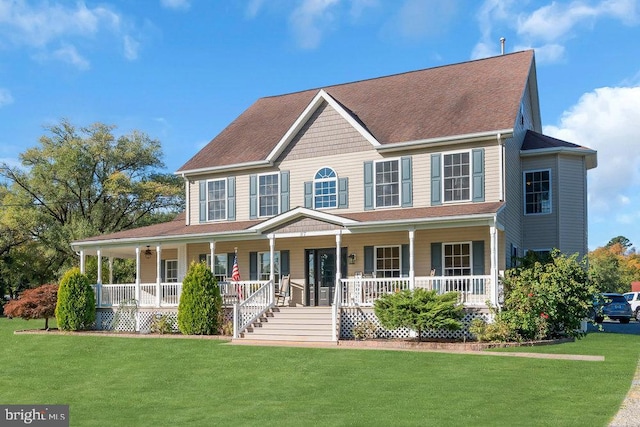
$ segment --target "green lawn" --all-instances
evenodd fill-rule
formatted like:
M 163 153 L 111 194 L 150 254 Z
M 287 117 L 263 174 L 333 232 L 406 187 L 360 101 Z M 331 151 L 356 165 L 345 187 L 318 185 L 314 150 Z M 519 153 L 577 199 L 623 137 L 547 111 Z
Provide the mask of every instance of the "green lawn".
M 232 346 L 214 340 L 142 339 L 57 335 L 14 335 L 13 330 L 42 327 L 43 322 L 0 318 L 0 404 L 70 404 L 71 426 L 296 425 L 405 425 L 604 426 L 616 412 L 630 386 L 640 353 L 640 337 L 597 333 L 575 343 L 526 349 L 526 351 L 605 355 L 605 362 L 590 362 L 413 352 Z

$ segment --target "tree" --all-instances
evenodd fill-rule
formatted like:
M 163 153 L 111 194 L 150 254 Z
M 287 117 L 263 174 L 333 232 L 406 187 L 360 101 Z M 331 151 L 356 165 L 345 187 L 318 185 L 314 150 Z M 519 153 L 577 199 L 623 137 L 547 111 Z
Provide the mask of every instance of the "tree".
M 452 292 L 438 295 L 436 291 L 418 288 L 414 290 L 406 290 L 391 294 L 384 295 L 375 301 L 374 311 L 383 326 L 388 329 L 395 329 L 399 327 L 405 327 L 416 330 L 419 342 L 422 338 L 422 332 L 429 329 L 459 330 L 462 326 L 460 320 L 463 316 L 463 307 L 458 302 L 458 293 Z
M 219 288 L 217 282 L 210 269 L 203 263 L 197 263 L 193 262 L 183 281 L 183 287 L 178 308 L 178 328 L 183 334 L 198 335 L 208 335 L 217 334 L 221 325 L 221 321 L 222 300 Z
M 4 177 L 11 185 L 0 194 L 5 207 L 0 214 L 0 227 L 4 227 L 2 235 L 16 236 L 9 239 L 14 246 L 34 241 L 38 246 L 37 254 L 46 261 L 42 266 L 46 277 L 55 277 L 77 261 L 69 242 L 91 236 L 118 231 L 165 220 L 183 209 L 184 201 L 183 182 L 178 176 L 159 172 L 164 167 L 160 142 L 138 131 L 117 137 L 113 134 L 116 127 L 99 123 L 78 128 L 65 119 L 60 123 L 46 128 L 47 134 L 40 138 L 39 146 L 26 150 L 20 157 L 22 168 L 0 164 L 0 177 Z
M 589 275 L 591 280 L 597 287 L 600 292 L 614 292 L 623 293 L 629 291 L 631 282 L 640 280 L 640 254 L 636 254 L 635 250 L 630 250 L 631 244 L 624 236 L 619 236 L 610 240 L 606 246 L 597 248 L 589 253 Z
M 611 248 L 615 245 L 620 245 L 620 246 L 624 252 L 628 251 L 632 246 L 632 244 L 629 239 L 623 236 L 618 236 L 613 238 L 604 246 L 607 248 Z
M 54 317 L 57 300 L 58 285 L 54 284 L 47 284 L 36 288 L 25 290 L 18 299 L 12 300 L 4 306 L 4 312 L 5 316 L 12 317 L 20 317 L 27 320 L 32 319 L 45 319 L 45 329 L 49 330 L 48 322 L 49 318 Z
M 89 328 L 95 320 L 96 311 L 94 291 L 90 285 L 87 276 L 81 273 L 78 268 L 72 268 L 62 277 L 58 291 L 58 299 L 55 311 L 56 318 L 59 329 L 75 331 Z

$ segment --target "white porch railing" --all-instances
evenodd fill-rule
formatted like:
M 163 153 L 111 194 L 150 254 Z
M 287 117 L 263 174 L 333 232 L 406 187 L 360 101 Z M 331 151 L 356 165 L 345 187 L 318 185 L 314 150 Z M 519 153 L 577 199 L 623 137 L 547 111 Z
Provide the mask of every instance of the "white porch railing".
M 224 281 L 222 282 L 218 282 L 224 305 L 232 306 L 234 304 L 243 302 L 253 294 L 265 284 L 269 281 L 240 281 L 236 282 Z
M 272 281 L 268 281 L 262 285 L 259 289 L 242 302 L 234 304 L 233 317 L 233 337 L 238 338 L 245 329 L 265 312 L 274 305 L 274 299 L 275 289 Z
M 415 277 L 415 288 L 423 288 L 429 290 L 435 290 L 440 294 L 448 292 L 458 292 L 462 303 L 469 306 L 482 305 L 490 298 L 490 292 L 491 276 L 437 276 Z M 410 289 L 410 278 L 350 278 L 341 280 L 341 298 L 342 306 L 373 306 L 376 299 L 385 294 L 398 292 L 403 290 Z

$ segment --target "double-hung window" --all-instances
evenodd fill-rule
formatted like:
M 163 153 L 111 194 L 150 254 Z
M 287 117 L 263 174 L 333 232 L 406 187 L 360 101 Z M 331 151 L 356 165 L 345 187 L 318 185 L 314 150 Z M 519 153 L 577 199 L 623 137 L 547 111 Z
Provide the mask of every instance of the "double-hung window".
M 178 280 L 178 260 L 165 260 L 165 282 L 170 283 L 176 283 Z
M 226 183 L 226 179 L 220 179 L 214 180 L 207 181 L 207 220 L 211 221 L 216 220 L 225 220 L 227 213 L 226 204 L 227 200 Z
M 471 200 L 471 178 L 470 155 L 469 151 L 450 153 L 443 155 L 443 175 L 444 197 L 444 202 L 465 201 Z
M 400 256 L 401 253 L 400 246 L 384 246 L 384 247 L 375 247 L 375 265 L 376 277 L 400 277 L 401 273 L 401 261 Z
M 257 257 L 257 266 L 258 276 L 259 280 L 269 280 L 270 276 L 270 269 L 271 265 L 270 260 L 270 252 L 258 252 Z M 274 255 L 274 277 L 276 283 L 280 283 L 280 252 L 275 250 Z
M 550 170 L 524 171 L 525 213 L 526 215 L 537 214 L 548 214 L 552 212 L 551 191 L 551 181 Z
M 313 184 L 314 186 L 314 208 L 316 209 L 337 208 L 337 176 L 334 170 L 328 167 L 323 167 L 315 175 Z
M 462 276 L 471 275 L 472 271 L 472 259 L 471 242 L 464 242 L 462 243 L 448 243 L 443 245 L 444 253 L 444 276 Z
M 399 160 L 391 160 L 379 161 L 375 163 L 375 207 L 396 207 L 400 205 L 400 169 Z
M 279 173 L 273 174 L 258 175 L 258 202 L 259 216 L 271 216 L 279 214 Z
M 227 254 L 214 254 L 214 275 L 218 281 L 225 281 L 228 276 L 228 261 Z M 211 264 L 211 258 L 210 254 L 206 254 L 206 264 L 209 268 Z

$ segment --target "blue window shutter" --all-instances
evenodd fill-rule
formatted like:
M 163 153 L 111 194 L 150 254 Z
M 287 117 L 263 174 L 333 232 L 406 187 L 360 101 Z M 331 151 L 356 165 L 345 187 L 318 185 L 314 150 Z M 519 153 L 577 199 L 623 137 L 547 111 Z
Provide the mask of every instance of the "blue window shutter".
M 431 205 L 442 205 L 442 183 L 441 160 L 441 154 L 432 154 L 431 157 Z
M 473 149 L 472 152 L 472 176 L 473 187 L 472 189 L 473 193 L 472 202 L 485 202 L 484 187 L 485 178 L 484 175 L 484 149 Z
M 250 272 L 250 280 L 258 280 L 258 273 L 257 256 L 257 252 L 250 252 L 249 256 L 250 262 L 249 270 Z
M 289 181 L 290 171 L 280 171 L 280 196 L 281 200 L 280 201 L 280 213 L 288 212 L 290 208 L 290 188 Z
M 402 263 L 401 268 L 401 272 L 402 276 L 407 277 L 409 276 L 410 264 L 410 249 L 408 244 L 403 244 L 401 247 L 401 261 Z
M 234 259 L 235 257 L 235 253 L 227 253 L 227 271 L 226 275 L 229 277 L 231 277 L 233 269 Z M 242 273 L 241 276 L 242 278 Z
M 235 186 L 235 177 L 228 177 L 227 180 L 227 220 L 236 220 L 236 209 Z
M 338 208 L 348 208 L 348 178 L 338 178 Z
M 290 251 L 288 250 L 282 250 L 284 251 L 280 251 L 280 263 L 281 275 L 289 275 L 290 273 Z
M 374 184 L 373 163 L 372 161 L 368 161 L 364 163 L 364 210 L 370 210 L 374 209 Z
M 166 278 L 166 260 L 161 260 L 161 282 L 165 282 Z
M 432 270 L 435 270 L 435 276 L 442 276 L 443 269 L 442 268 L 442 243 L 438 242 L 434 242 L 436 243 L 431 243 L 431 266 Z
M 484 241 L 473 241 L 472 244 L 473 267 L 472 274 L 475 275 L 484 275 L 485 273 Z
M 306 181 L 308 182 L 304 182 L 304 207 L 307 208 L 312 209 L 314 208 L 313 203 L 313 182 L 311 181 Z
M 207 213 L 206 194 L 207 190 L 206 185 L 206 181 L 202 179 L 199 183 L 199 222 L 206 222 L 207 218 Z
M 365 246 L 364 249 L 364 273 L 366 274 L 370 274 L 374 272 L 374 247 L 372 246 Z
M 249 204 L 249 213 L 250 219 L 256 219 L 257 217 L 258 197 L 257 196 L 257 175 L 253 174 L 255 175 L 250 175 L 249 196 L 250 197 Z
M 401 170 L 402 176 L 401 180 L 402 184 L 402 199 L 401 203 L 402 207 L 412 207 L 412 158 L 409 156 L 401 158 Z

